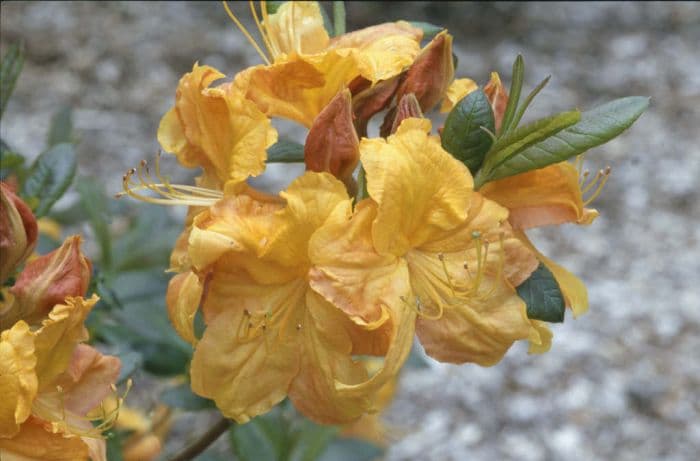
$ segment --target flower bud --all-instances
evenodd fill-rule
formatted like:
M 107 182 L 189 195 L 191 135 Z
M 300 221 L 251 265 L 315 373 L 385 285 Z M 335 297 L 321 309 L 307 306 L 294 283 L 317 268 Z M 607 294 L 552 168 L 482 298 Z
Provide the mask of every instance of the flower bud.
M 419 102 L 413 93 L 408 94 L 403 96 L 399 102 L 396 109 L 396 114 L 392 124 L 391 133 L 395 133 L 402 121 L 408 118 L 422 118 L 423 114 L 421 110 Z
M 487 97 L 491 105 L 495 121 L 495 128 L 497 132 L 499 131 L 508 102 L 509 97 L 507 91 L 502 84 L 499 76 L 497 72 L 492 72 L 489 82 L 484 86 L 483 90 Z
M 406 77 L 397 91 L 398 101 L 406 94 L 414 93 L 423 111 L 427 112 L 436 106 L 445 94 L 454 77 L 454 65 L 452 53 L 452 36 L 443 31 L 436 36 L 421 52 L 407 72 Z
M 305 144 L 304 150 L 306 169 L 317 172 L 329 172 L 342 181 L 348 189 L 350 195 L 354 195 L 356 185 L 352 174 L 359 160 L 359 141 L 353 123 L 351 96 L 350 91 L 346 89 L 336 95 L 326 107 L 319 113 L 309 131 Z
M 367 124 L 373 115 L 387 108 L 392 101 L 401 80 L 403 73 L 390 79 L 382 81 L 372 86 L 369 81 L 361 77 L 350 83 L 350 89 L 353 95 L 352 100 L 353 113 L 355 117 L 355 125 L 357 132 L 360 136 L 367 136 Z
M 15 195 L 7 184 L 0 182 L 0 284 L 4 283 L 7 278 L 14 272 L 15 268 L 25 260 L 32 252 L 37 242 L 38 234 L 38 228 L 36 220 L 30 209 L 20 198 Z
M 66 297 L 84 296 L 89 284 L 92 267 L 90 262 L 80 251 L 81 238 L 77 235 L 67 238 L 59 248 L 28 263 L 11 290 L 15 298 L 15 305 L 20 317 L 30 323 L 38 323 L 47 315 L 56 304 L 63 303 Z

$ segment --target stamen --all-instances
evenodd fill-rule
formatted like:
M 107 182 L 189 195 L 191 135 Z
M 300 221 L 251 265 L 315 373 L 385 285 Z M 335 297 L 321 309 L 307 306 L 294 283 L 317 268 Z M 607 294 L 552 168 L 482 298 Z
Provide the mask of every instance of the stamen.
M 440 319 L 443 315 L 444 310 L 442 304 L 438 303 L 437 313 L 433 314 L 429 314 L 428 312 L 423 309 L 423 304 L 419 296 L 415 296 L 415 304 L 409 303 L 404 296 L 399 296 L 400 300 L 420 316 L 428 320 L 436 320 Z
M 274 59 L 275 55 L 272 50 L 269 39 L 259 19 L 253 0 L 249 0 L 249 4 L 253 17 L 264 44 L 270 56 Z
M 228 15 L 235 24 L 248 40 L 261 57 L 266 64 L 266 65 L 270 65 L 270 62 L 266 56 L 262 51 L 257 43 L 251 35 L 243 25 L 237 18 L 233 13 L 229 7 L 226 0 L 224 0 L 222 3 Z
M 160 174 L 160 152 L 156 159 L 156 166 L 155 170 L 156 178 L 162 182 L 155 182 L 151 175 L 146 161 L 142 159 L 138 169 L 131 168 L 123 177 L 123 192 L 116 194 L 115 198 L 120 198 L 126 195 L 141 201 L 149 203 L 165 205 L 210 206 L 223 198 L 223 192 L 194 186 L 170 184 L 168 180 Z M 145 189 L 161 197 L 155 197 L 138 192 Z M 138 178 L 138 182 L 133 180 L 134 174 Z
M 605 170 L 600 170 L 596 177 L 596 178 L 600 177 L 596 188 L 594 191 L 583 203 L 584 207 L 587 206 L 595 200 L 599 196 L 608 180 L 611 173 L 611 167 L 609 166 L 604 169 Z M 582 193 L 586 193 L 591 187 L 588 187 L 585 192 L 583 190 Z
M 291 23 L 292 35 L 292 45 L 294 49 L 295 52 L 299 53 L 299 50 L 297 48 L 297 37 L 295 31 L 295 3 L 296 2 L 292 1 L 291 6 L 291 15 L 292 19 Z
M 265 30 L 265 36 L 268 42 L 271 49 L 272 49 L 271 54 L 273 59 L 281 53 L 277 47 L 272 41 L 269 37 L 267 33 L 267 26 L 269 23 L 269 16 L 267 10 L 267 1 L 261 1 L 261 6 L 263 21 L 263 26 Z
M 500 232 L 499 237 L 499 259 L 496 271 L 496 275 L 493 283 L 490 289 L 485 293 L 478 295 L 478 299 L 486 299 L 490 297 L 495 291 L 499 282 L 503 276 L 503 272 L 505 264 L 504 234 Z M 485 272 L 485 267 L 487 263 L 486 257 L 485 255 L 483 267 Z M 487 249 L 488 252 L 488 246 Z
M 442 267 L 444 273 L 446 277 L 446 280 L 450 288 L 452 296 L 454 297 L 456 296 L 453 283 L 446 264 L 444 256 L 442 253 L 438 253 L 438 259 L 440 260 Z

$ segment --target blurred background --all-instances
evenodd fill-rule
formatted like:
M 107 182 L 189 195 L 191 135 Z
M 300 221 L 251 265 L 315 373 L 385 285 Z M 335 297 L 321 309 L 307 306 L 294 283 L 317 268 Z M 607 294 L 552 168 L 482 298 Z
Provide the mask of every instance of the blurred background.
M 565 324 L 555 325 L 553 350 L 542 356 L 527 356 L 525 345 L 515 345 L 502 362 L 492 368 L 444 365 L 429 361 L 427 367 L 407 369 L 385 418 L 389 432 L 388 460 L 555 460 L 560 459 L 695 460 L 700 449 L 700 189 L 700 2 L 611 2 L 567 3 L 347 2 L 348 31 L 397 18 L 445 25 L 455 37 L 455 52 L 459 59 L 457 74 L 484 84 L 495 69 L 509 86 L 512 61 L 521 52 L 526 62 L 525 88 L 531 88 L 547 75 L 554 76 L 529 113 L 530 119 L 575 107 L 585 109 L 615 98 L 631 95 L 651 95 L 651 107 L 627 133 L 587 155 L 586 167 L 593 171 L 610 164 L 613 173 L 601 197 L 593 204 L 602 214 L 589 228 L 565 226 L 532 233 L 541 250 L 582 278 L 589 288 L 590 312 L 574 320 L 568 312 Z M 25 42 L 26 64 L 3 119 L 0 134 L 9 145 L 31 157 L 41 152 L 52 115 L 60 106 L 73 108 L 80 174 L 98 178 L 110 195 L 120 190 L 122 172 L 157 153 L 156 131 L 160 118 L 172 104 L 178 79 L 198 61 L 231 74 L 261 61 L 216 2 L 2 2 L 1 45 L 3 54 L 11 42 Z M 290 182 L 277 171 L 269 172 L 269 184 Z M 245 4 L 232 6 L 242 19 L 250 18 Z M 170 171 L 177 172 L 176 162 L 167 162 Z

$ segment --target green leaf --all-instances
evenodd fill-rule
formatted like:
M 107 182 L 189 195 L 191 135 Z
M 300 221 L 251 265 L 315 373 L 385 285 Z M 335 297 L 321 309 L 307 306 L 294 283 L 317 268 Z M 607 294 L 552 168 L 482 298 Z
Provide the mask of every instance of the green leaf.
M 123 461 L 122 446 L 124 442 L 124 438 L 122 435 L 122 431 L 119 431 L 113 428 L 108 431 L 105 435 L 106 443 L 106 458 L 110 461 Z
M 423 40 L 429 40 L 446 28 L 439 26 L 427 22 L 415 21 L 408 21 L 412 26 L 421 29 L 423 32 Z
M 615 100 L 582 113 L 579 122 L 567 128 L 548 138 L 529 146 L 518 155 L 518 164 L 511 165 L 513 171 L 523 170 L 526 166 L 528 170 L 542 168 L 551 164 L 557 163 L 583 153 L 616 137 L 633 124 L 646 109 L 649 104 L 649 97 L 632 96 Z M 493 176 L 483 178 L 476 188 L 487 182 L 498 178 Z
M 541 263 L 538 267 L 525 282 L 516 288 L 518 294 L 526 304 L 528 318 L 551 322 L 563 322 L 564 318 L 565 304 L 563 295 L 557 282 L 553 275 L 545 265 Z
M 167 405 L 186 411 L 199 411 L 212 409 L 216 407 L 213 401 L 199 396 L 193 393 L 189 383 L 184 383 L 169 389 L 163 392 L 160 397 L 160 401 Z
M 330 443 L 326 451 L 318 458 L 318 461 L 371 461 L 380 459 L 383 454 L 383 449 L 375 445 L 359 439 L 349 438 L 339 438 Z
M 516 112 L 517 106 L 518 106 L 524 78 L 524 61 L 521 55 L 519 53 L 513 65 L 512 80 L 509 95 L 509 99 L 503 117 L 499 134 L 508 132 Z
M 67 107 L 59 110 L 53 115 L 47 140 L 48 147 L 50 147 L 62 143 L 74 143 L 73 133 L 72 110 Z
M 94 179 L 86 178 L 80 178 L 77 184 L 77 189 L 79 193 L 81 205 L 86 212 L 91 226 L 95 234 L 100 250 L 100 264 L 105 271 L 109 271 L 112 266 L 112 241 L 109 229 L 110 216 L 109 215 L 109 203 L 102 187 Z
M 524 101 L 519 107 L 511 125 L 508 130 L 508 133 L 504 132 L 502 134 L 507 134 L 515 129 L 518 125 L 522 117 L 529 106 L 534 99 L 537 95 L 547 84 L 552 76 L 548 76 L 530 92 Z
M 267 13 L 270 14 L 275 14 L 281 5 L 285 3 L 284 1 L 267 1 L 266 3 Z
M 18 44 L 14 44 L 9 47 L 0 64 L 0 118 L 1 118 L 23 67 L 24 59 L 24 53 L 22 45 Z
M 0 146 L 0 179 L 3 179 L 13 173 L 22 173 L 25 160 L 23 156 L 10 150 L 8 146 L 3 142 Z
M 23 192 L 27 198 L 37 197 L 39 201 L 34 212 L 37 218 L 45 215 L 56 201 L 60 198 L 70 185 L 76 173 L 77 165 L 75 152 L 72 144 L 64 143 L 54 146 L 40 155 L 32 165 L 25 182 Z
M 304 163 L 304 145 L 292 141 L 280 140 L 279 141 L 267 149 L 267 163 Z
M 538 168 L 531 163 L 528 158 L 523 158 L 522 154 L 528 147 L 545 139 L 578 122 L 581 116 L 578 111 L 571 111 L 538 120 L 516 130 L 512 133 L 498 140 L 487 155 L 482 167 L 478 172 L 475 178 L 475 185 L 477 189 L 487 182 L 513 175 Z
M 290 449 L 288 437 L 289 420 L 284 418 L 278 407 L 271 412 L 253 419 L 245 424 L 232 426 L 229 433 L 233 450 L 239 461 L 286 461 L 286 455 Z
M 467 166 L 474 175 L 482 163 L 493 142 L 491 136 L 482 129 L 482 126 L 493 133 L 495 124 L 494 117 L 489 101 L 483 90 L 479 89 L 470 93 L 457 104 L 448 115 L 441 135 L 443 148 Z

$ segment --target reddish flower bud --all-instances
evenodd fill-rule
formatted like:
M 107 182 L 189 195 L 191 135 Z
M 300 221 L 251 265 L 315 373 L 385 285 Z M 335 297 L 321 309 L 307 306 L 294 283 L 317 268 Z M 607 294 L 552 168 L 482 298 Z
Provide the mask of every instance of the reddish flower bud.
M 38 236 L 38 228 L 36 220 L 29 207 L 20 198 L 15 195 L 7 184 L 0 182 L 0 284 L 4 283 L 7 278 L 14 272 L 15 268 L 25 260 L 32 252 L 36 244 Z
M 354 195 L 356 185 L 352 174 L 359 160 L 359 141 L 353 123 L 352 105 L 350 91 L 346 89 L 335 96 L 331 101 L 319 114 L 314 121 L 308 133 L 304 148 L 305 162 L 307 170 L 319 172 L 329 172 L 345 183 L 350 194 Z
M 414 117 L 417 118 L 422 118 L 423 114 L 421 110 L 419 102 L 413 93 L 408 94 L 403 96 L 396 107 L 396 113 L 391 130 L 391 134 L 395 133 L 403 120 Z
M 366 136 L 368 123 L 372 116 L 388 107 L 392 100 L 404 74 L 401 74 L 388 80 L 381 81 L 372 87 L 369 81 L 360 77 L 351 83 L 350 88 L 353 95 L 352 102 L 353 111 L 355 118 L 355 127 L 360 136 Z
M 69 238 L 57 249 L 28 263 L 18 278 L 11 291 L 15 298 L 15 306 L 21 318 L 29 323 L 37 323 L 46 316 L 56 304 L 63 303 L 66 297 L 84 296 L 89 284 L 92 267 L 90 262 L 80 251 L 81 238 L 77 235 Z
M 502 84 L 497 72 L 492 72 L 490 80 L 484 87 L 483 90 L 487 97 L 491 105 L 495 120 L 495 128 L 497 132 L 499 131 L 508 102 L 508 93 Z
M 443 31 L 436 36 L 421 52 L 408 70 L 406 77 L 398 89 L 397 94 L 398 99 L 409 93 L 414 93 L 423 111 L 427 112 L 434 108 L 443 97 L 454 77 L 454 64 L 452 54 L 452 36 Z

